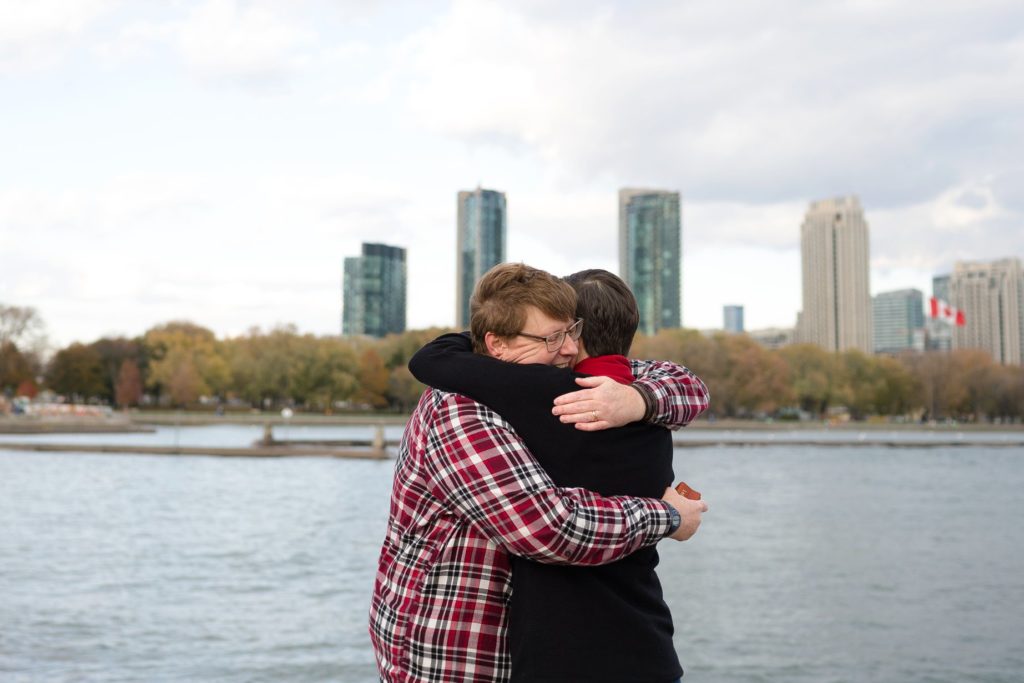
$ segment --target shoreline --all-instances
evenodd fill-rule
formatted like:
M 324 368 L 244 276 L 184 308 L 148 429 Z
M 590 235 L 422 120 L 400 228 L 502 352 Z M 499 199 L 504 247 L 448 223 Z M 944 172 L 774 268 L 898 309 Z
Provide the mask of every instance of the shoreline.
M 410 417 L 406 414 L 359 414 L 331 415 L 299 414 L 287 419 L 276 413 L 215 415 L 210 413 L 136 412 L 127 414 L 119 413 L 109 418 L 48 418 L 0 416 L 0 434 L 81 433 L 154 433 L 157 427 L 192 427 L 218 425 L 255 425 L 277 427 L 295 426 L 340 427 L 369 427 L 404 426 Z M 1019 432 L 1024 436 L 1024 423 L 918 423 L 871 420 L 860 422 L 829 423 L 816 421 L 758 421 L 735 419 L 710 420 L 701 418 L 686 427 L 686 431 L 797 431 L 876 432 L 880 431 L 949 433 L 966 432 Z

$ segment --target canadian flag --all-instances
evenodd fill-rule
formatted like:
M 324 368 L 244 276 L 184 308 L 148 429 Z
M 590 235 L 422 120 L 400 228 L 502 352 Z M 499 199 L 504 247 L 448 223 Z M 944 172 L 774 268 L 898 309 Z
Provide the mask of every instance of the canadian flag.
M 932 319 L 939 319 L 957 326 L 965 326 L 965 317 L 963 312 L 957 309 L 952 307 L 946 302 L 935 297 L 930 297 L 929 302 L 929 314 Z

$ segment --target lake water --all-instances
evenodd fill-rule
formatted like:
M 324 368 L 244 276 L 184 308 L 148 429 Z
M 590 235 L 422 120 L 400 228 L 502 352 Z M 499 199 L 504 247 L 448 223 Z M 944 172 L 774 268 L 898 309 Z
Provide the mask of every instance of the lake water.
M 366 631 L 368 600 L 386 516 L 393 462 L 309 458 L 268 459 L 102 455 L 0 451 L 0 681 L 24 681 L 374 681 L 375 671 Z M 705 494 L 711 508 L 698 535 L 686 544 L 663 543 L 660 575 L 675 616 L 678 649 L 690 682 L 1020 681 L 1024 663 L 1024 451 L 1008 448 L 765 447 L 678 449 L 676 473 Z M 240 445 L 260 437 L 259 429 L 227 427 L 161 430 L 155 435 L 61 436 L 92 443 L 150 443 L 168 437 L 185 444 Z M 299 428 L 292 428 L 291 438 L 318 438 Z

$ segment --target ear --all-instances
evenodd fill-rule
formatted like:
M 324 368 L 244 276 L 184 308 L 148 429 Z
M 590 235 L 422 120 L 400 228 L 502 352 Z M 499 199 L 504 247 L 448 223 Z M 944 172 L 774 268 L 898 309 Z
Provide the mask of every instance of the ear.
M 507 345 L 506 340 L 491 332 L 486 332 L 484 338 L 486 350 L 488 355 L 496 358 L 501 359 L 507 351 Z

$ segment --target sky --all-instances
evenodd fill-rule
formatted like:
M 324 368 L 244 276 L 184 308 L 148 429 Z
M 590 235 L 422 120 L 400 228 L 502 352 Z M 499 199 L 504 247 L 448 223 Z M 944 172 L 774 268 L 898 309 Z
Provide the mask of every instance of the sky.
M 1006 1 L 813 0 L 596 2 L 592 1 L 176 0 L 161 3 L 109 0 L 0 0 L 0 304 L 35 307 L 54 347 L 111 336 L 135 336 L 171 320 L 191 320 L 224 337 L 288 324 L 317 335 L 339 334 L 342 262 L 370 241 L 407 247 L 409 329 L 454 324 L 456 192 L 481 186 L 507 193 L 508 257 L 561 275 L 592 266 L 617 271 L 617 191 L 624 186 L 679 190 L 683 204 L 683 322 L 686 327 L 720 328 L 723 304 L 744 305 L 747 329 L 793 325 L 801 304 L 799 229 L 811 200 L 857 194 L 870 227 L 872 293 L 914 286 L 929 295 L 932 275 L 950 271 L 955 261 L 1024 257 L 1024 3 Z

